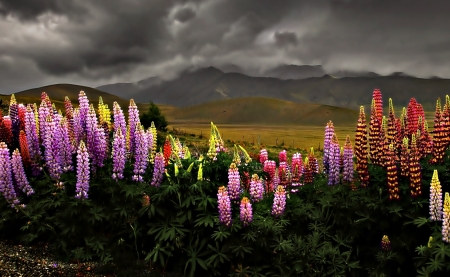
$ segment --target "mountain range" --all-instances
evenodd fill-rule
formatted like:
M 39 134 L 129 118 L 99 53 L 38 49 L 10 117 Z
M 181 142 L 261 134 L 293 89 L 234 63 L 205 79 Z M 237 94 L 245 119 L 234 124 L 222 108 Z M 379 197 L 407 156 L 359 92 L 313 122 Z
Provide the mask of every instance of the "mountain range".
M 126 99 L 132 98 L 137 102 L 147 103 L 151 101 L 155 103 L 183 107 L 191 106 L 218 100 L 248 97 L 267 97 L 299 103 L 312 103 L 356 109 L 361 105 L 370 106 L 373 91 L 376 87 L 381 90 L 386 106 L 388 98 L 392 98 L 395 105 L 399 107 L 407 105 L 411 97 L 415 97 L 426 109 L 434 109 L 437 98 L 443 99 L 450 90 L 450 79 L 442 79 L 437 77 L 426 79 L 414 77 L 397 71 L 385 77 L 372 72 L 358 72 L 342 71 L 322 75 L 323 69 L 318 66 L 281 66 L 262 73 L 265 77 L 250 76 L 236 72 L 225 72 L 214 67 L 209 67 L 183 71 L 175 79 L 165 80 L 157 76 L 148 78 L 135 83 L 125 83 L 111 84 L 98 87 L 96 88 Z M 229 66 L 227 69 L 244 72 L 238 66 Z M 299 76 L 302 78 L 292 79 L 287 77 Z

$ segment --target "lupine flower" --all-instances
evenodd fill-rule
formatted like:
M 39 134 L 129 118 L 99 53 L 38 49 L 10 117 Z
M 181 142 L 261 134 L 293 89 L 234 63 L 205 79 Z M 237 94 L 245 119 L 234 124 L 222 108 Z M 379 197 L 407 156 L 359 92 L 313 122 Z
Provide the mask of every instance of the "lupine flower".
M 31 163 L 31 159 L 29 151 L 28 144 L 25 132 L 22 130 L 21 130 L 19 135 L 19 139 L 20 151 L 24 165 L 29 166 Z
M 374 89 L 373 94 L 373 98 L 375 106 L 376 115 L 378 118 L 379 122 L 381 122 L 383 114 L 383 108 L 382 95 L 380 90 L 378 89 Z
M 74 139 L 72 142 L 75 148 L 77 149 L 79 144 L 82 141 L 80 140 L 84 140 L 84 133 L 85 131 L 81 125 L 80 111 L 79 108 L 75 108 L 74 110 L 73 117 L 73 123 L 74 135 Z
M 154 164 L 154 158 L 156 153 L 157 143 L 157 130 L 153 121 L 151 123 L 150 129 L 152 136 L 153 141 L 152 146 L 150 153 L 150 163 Z
M 133 172 L 134 174 L 132 178 L 134 181 L 143 182 L 143 176 L 142 176 L 147 168 L 148 162 L 148 144 L 146 135 L 144 130 L 140 123 L 138 123 L 137 126 L 138 127 L 135 133 L 136 148 L 135 149 L 135 157 L 134 155 L 135 161 L 134 168 Z
M 294 154 L 293 154 L 291 163 L 292 179 L 292 186 L 295 187 L 301 186 L 300 179 L 301 176 L 303 171 L 303 162 L 302 158 L 301 153 L 296 153 Z
M 313 172 L 311 169 L 309 159 L 310 158 L 306 157 L 304 163 L 303 174 L 304 184 L 312 184 L 313 182 Z
M 35 112 L 32 110 L 31 105 L 27 105 L 27 110 L 25 114 L 25 132 L 27 137 L 27 141 L 28 149 L 32 160 L 35 164 L 40 158 L 39 137 L 36 129 Z
M 352 182 L 353 180 L 354 173 L 353 154 L 353 150 L 352 145 L 350 139 L 351 138 L 347 135 L 345 144 L 344 149 L 344 162 L 343 177 L 343 181 L 346 182 Z
M 430 187 L 430 199 L 429 203 L 430 219 L 432 221 L 438 221 L 442 220 L 442 189 L 438 176 L 438 172 L 435 168 L 433 174 Z
M 261 180 L 257 174 L 253 174 L 250 182 L 250 186 L 249 191 L 252 201 L 257 202 L 258 202 L 263 199 L 264 188 L 262 183 Z
M 284 188 L 280 185 L 276 188 L 278 189 L 275 191 L 273 204 L 272 211 L 272 215 L 278 217 L 282 215 L 283 215 L 285 209 L 286 201 L 286 193 Z
M 367 133 L 365 115 L 364 110 L 364 106 L 360 106 L 360 113 L 357 126 L 357 131 L 355 139 L 355 152 L 357 163 L 357 171 L 362 187 L 366 187 L 368 185 L 369 181 L 368 163 L 367 158 Z
M 381 122 L 378 117 L 374 99 L 372 99 L 371 112 L 370 120 L 369 133 L 369 150 L 370 148 L 369 156 L 370 160 L 373 164 L 380 165 L 381 165 L 380 160 L 379 162 L 378 146 L 380 138 L 381 126 Z
M 310 154 L 309 152 L 308 158 L 309 164 L 313 174 L 313 176 L 319 173 L 319 168 L 317 158 L 316 158 L 314 153 L 314 149 L 312 146 L 310 149 Z
M 150 204 L 150 197 L 147 195 L 143 195 L 142 206 L 145 207 L 149 206 Z
M 268 160 L 268 153 L 266 149 L 261 149 L 260 152 L 260 157 L 259 159 L 260 163 L 264 165 L 265 161 Z
M 153 163 L 152 159 L 154 159 L 154 157 L 152 157 L 153 145 L 154 143 L 153 134 L 151 130 L 151 128 L 148 128 L 146 132 L 147 141 L 148 145 L 148 161 L 151 163 Z M 155 143 L 156 145 L 156 142 Z
M 282 150 L 279 154 L 279 160 L 280 164 L 282 162 L 286 162 L 287 160 L 287 154 L 286 150 Z
M 396 121 L 393 103 L 391 98 L 389 98 L 389 105 L 388 124 L 388 129 L 387 134 L 386 136 L 388 145 L 392 143 L 393 144 L 395 145 L 396 141 L 395 141 L 397 134 Z
M 78 99 L 79 101 L 79 121 L 81 129 L 83 136 L 86 129 L 87 119 L 89 111 L 89 101 L 84 91 L 80 91 Z
M 432 152 L 433 156 L 431 163 L 440 163 L 443 159 L 443 158 L 445 151 L 445 137 L 444 122 L 445 120 L 441 110 L 441 104 L 440 99 L 438 99 L 436 104 L 436 108 L 434 122 L 433 141 L 432 139 L 433 144 L 433 148 Z
M 11 131 L 12 133 L 11 148 L 14 149 L 19 147 L 19 138 L 20 124 L 18 112 L 18 105 L 15 99 L 14 93 L 13 95 L 12 93 L 9 108 L 9 117 L 11 121 Z
M 44 145 L 45 151 L 44 149 L 46 165 L 48 169 L 50 175 L 54 180 L 58 181 L 62 173 L 60 150 L 59 144 L 60 140 L 60 134 L 58 130 L 59 129 L 55 127 L 55 123 L 50 115 L 49 115 L 46 120 L 44 132 Z
M 252 206 L 249 199 L 247 197 L 243 197 L 241 201 L 240 208 L 240 219 L 242 223 L 243 221 L 243 227 L 248 226 L 249 223 L 252 222 L 252 216 L 253 218 L 252 210 Z
M 10 144 L 10 141 L 12 137 L 12 134 L 10 128 L 9 129 L 5 123 L 4 117 L 0 108 L 0 141 L 7 143 L 5 144 Z
M 418 110 L 418 104 L 415 98 L 411 98 L 409 103 L 407 107 L 407 121 L 408 135 L 410 136 L 413 134 L 415 134 L 418 128 L 418 115 L 419 117 Z
M 381 244 L 381 249 L 384 251 L 389 251 L 391 248 L 391 243 L 387 235 L 385 235 L 382 237 Z
M 125 167 L 126 157 L 126 151 L 125 138 L 123 134 L 122 133 L 122 128 L 117 128 L 115 131 L 114 135 L 113 146 L 112 156 L 113 162 L 113 171 L 112 178 L 116 180 L 116 181 L 119 179 L 123 179 L 123 172 Z
M 13 185 L 11 165 L 11 160 L 9 155 L 9 151 L 5 142 L 0 142 L 0 193 L 3 195 L 7 202 L 11 204 L 11 207 L 14 207 L 20 203 L 18 199 Z
M 330 146 L 331 140 L 333 136 L 334 132 L 334 126 L 331 120 L 327 123 L 327 124 L 325 128 L 324 142 L 323 151 L 323 162 L 325 173 L 327 173 L 328 175 L 329 166 Z
M 443 211 L 443 218 L 442 231 L 443 241 L 447 242 L 448 244 L 450 241 L 450 196 L 448 192 L 447 193 L 446 191 L 445 196 Z
M 412 197 L 416 197 L 422 194 L 421 189 L 421 167 L 419 161 L 419 151 L 416 144 L 416 138 L 413 134 L 412 136 L 411 151 L 410 150 L 409 157 L 409 179 L 410 183 L 411 195 Z
M 397 200 L 400 198 L 399 193 L 398 170 L 397 165 L 396 166 L 395 159 L 395 155 L 393 145 L 391 144 L 387 153 L 386 154 L 386 164 L 385 162 L 387 173 L 387 179 L 389 196 L 389 200 Z
M 95 160 L 97 155 L 100 154 L 96 151 L 97 147 L 96 142 L 99 140 L 96 138 L 97 132 L 97 126 L 98 124 L 97 119 L 93 105 L 91 104 L 89 107 L 89 109 L 86 120 L 86 128 L 85 126 L 86 134 L 86 144 L 87 150 L 89 154 L 89 158 L 93 161 Z
M 69 126 L 66 118 L 63 118 L 60 122 L 59 126 L 58 126 L 61 137 L 60 146 L 61 144 L 61 161 L 64 173 L 65 172 L 73 170 L 72 161 L 72 156 L 75 152 L 75 150 L 71 141 L 69 133 Z
M 231 201 L 228 195 L 228 193 L 225 187 L 221 186 L 218 190 L 218 195 L 217 193 L 218 200 L 219 222 L 223 224 L 228 227 L 231 226 L 232 221 L 231 214 L 232 213 L 231 208 Z
M 96 157 L 95 161 L 95 165 L 99 167 L 103 167 L 104 165 L 104 160 L 106 159 L 107 155 L 107 151 L 108 149 L 106 136 L 103 128 L 101 127 L 97 127 L 96 130 L 96 151 L 98 154 Z
M 140 123 L 139 116 L 139 112 L 135 103 L 133 99 L 131 99 L 130 102 L 128 110 L 128 116 L 129 136 L 129 147 L 128 152 L 129 150 L 130 155 L 134 155 L 135 147 L 135 138 L 136 126 L 139 121 Z
M 127 130 L 125 118 L 122 110 L 120 106 L 117 102 L 114 102 L 113 107 L 113 112 L 114 128 L 114 132 L 116 132 L 116 130 L 120 128 L 121 130 L 121 134 L 125 137 Z
M 228 194 L 230 198 L 230 200 L 237 200 L 239 199 L 240 181 L 240 177 L 238 169 L 235 163 L 231 163 L 230 167 L 228 171 L 228 185 L 227 190 L 228 188 Z
M 269 175 L 268 181 L 267 179 L 266 182 L 266 187 L 265 189 L 267 193 L 273 192 L 274 188 L 274 184 L 273 184 L 275 177 L 276 165 L 275 161 L 270 160 L 266 160 L 263 167 L 263 171 L 268 173 Z
M 42 101 L 39 108 L 38 112 L 39 118 L 39 126 L 40 138 L 43 143 L 45 140 L 45 135 L 47 134 L 46 129 L 46 125 L 47 117 L 51 115 L 51 112 L 47 105 L 44 101 Z
M 403 143 L 401 148 L 400 149 L 400 175 L 404 177 L 408 177 L 409 175 L 409 153 L 408 148 L 409 144 L 409 140 L 406 136 L 403 140 Z
M 161 154 L 163 153 L 157 153 L 155 157 L 154 165 L 154 169 L 153 176 L 151 184 L 153 186 L 158 187 L 161 185 L 162 181 L 165 171 L 165 165 L 164 156 Z
M 277 172 L 277 175 L 279 180 L 279 184 L 286 188 L 290 180 L 290 176 L 291 174 L 286 161 L 281 161 L 283 162 L 280 162 Z
M 329 168 L 328 181 L 328 185 L 335 185 L 339 183 L 339 179 L 340 171 L 339 169 L 340 165 L 339 159 L 340 161 L 340 148 L 339 143 L 337 137 L 335 133 L 333 133 L 332 139 L 330 143 L 329 152 Z
M 29 183 L 26 177 L 23 165 L 21 156 L 18 149 L 15 149 L 12 155 L 12 160 L 11 160 L 13 176 L 18 188 L 22 191 L 28 196 L 34 193 L 34 191 L 29 184 Z
M 82 200 L 88 198 L 89 184 L 90 173 L 89 164 L 89 154 L 86 146 L 85 145 L 84 141 L 81 141 L 77 152 L 77 176 L 76 189 L 76 193 L 75 197 Z

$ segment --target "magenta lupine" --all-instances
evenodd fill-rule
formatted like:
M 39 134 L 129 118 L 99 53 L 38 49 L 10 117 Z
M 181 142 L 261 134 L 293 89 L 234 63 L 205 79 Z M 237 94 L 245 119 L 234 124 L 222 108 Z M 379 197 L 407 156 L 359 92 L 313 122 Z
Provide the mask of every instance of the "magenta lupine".
M 287 162 L 287 154 L 286 150 L 281 150 L 283 151 L 279 152 L 279 160 L 280 164 L 282 162 Z
M 88 198 L 89 184 L 90 175 L 89 162 L 89 155 L 87 147 L 85 145 L 84 141 L 81 141 L 77 151 L 77 172 L 76 193 L 75 197 L 82 200 Z
M 128 110 L 128 115 L 129 135 L 129 151 L 130 155 L 135 155 L 135 148 L 136 144 L 135 140 L 135 136 L 137 124 L 139 121 L 139 112 L 135 103 L 133 99 L 131 99 L 130 102 Z
M 18 188 L 28 196 L 34 193 L 34 191 L 31 186 L 30 186 L 25 173 L 22 161 L 22 158 L 20 153 L 18 149 L 17 149 L 13 152 L 11 161 L 12 167 L 12 172 L 16 183 Z
M 11 160 L 9 154 L 9 150 L 5 142 L 0 142 L 0 192 L 4 197 L 9 204 L 11 204 L 11 207 L 14 207 L 20 203 L 17 197 L 13 184 L 11 165 Z
M 249 191 L 251 198 L 252 201 L 257 202 L 258 202 L 263 199 L 264 188 L 261 180 L 257 174 L 253 174 L 250 182 Z
M 252 223 L 253 217 L 252 210 L 252 206 L 249 199 L 247 197 L 243 197 L 241 201 L 240 208 L 240 219 L 243 224 L 244 227 L 248 226 L 251 221 Z
M 78 94 L 79 108 L 79 121 L 81 128 L 82 135 L 83 137 L 86 129 L 87 119 L 89 111 L 89 101 L 84 91 L 80 91 L 79 96 Z
M 122 110 L 120 106 L 117 102 L 114 102 L 113 109 L 114 131 L 115 129 L 116 131 L 119 127 L 121 129 L 121 133 L 125 138 L 127 130 L 125 118 Z
M 335 185 L 339 183 L 340 167 L 340 147 L 337 138 L 336 134 L 333 134 L 329 149 L 329 164 L 328 181 L 328 185 Z
M 232 213 L 231 206 L 231 201 L 228 195 L 227 189 L 223 186 L 222 186 L 220 187 L 219 187 L 217 196 L 218 198 L 217 203 L 218 201 L 219 221 L 219 222 L 223 224 L 228 227 L 231 226 L 232 221 L 231 214 Z
M 273 204 L 272 209 L 272 215 L 278 217 L 282 215 L 283 215 L 285 209 L 286 201 L 286 193 L 284 188 L 282 187 L 284 186 L 279 185 L 276 190 L 274 196 Z
M 441 221 L 442 219 L 442 188 L 438 177 L 438 173 L 436 169 L 435 169 L 432 177 L 430 189 L 430 199 L 429 203 L 430 219 L 432 221 Z
M 42 101 L 38 110 L 39 124 L 39 130 L 41 142 L 43 142 L 45 141 L 46 129 L 46 121 L 48 116 L 51 115 L 50 109 L 48 107 L 45 101 Z
M 135 133 L 135 137 L 136 145 L 134 159 L 135 157 L 134 169 L 132 178 L 134 181 L 143 182 L 143 176 L 142 176 L 147 168 L 148 162 L 148 149 L 149 151 L 147 137 L 143 128 L 139 122 L 136 127 L 138 127 Z
M 59 147 L 57 142 L 59 142 L 60 136 L 57 128 L 54 127 L 54 122 L 49 114 L 46 121 L 44 130 L 44 153 L 46 165 L 48 169 L 50 175 L 54 180 L 58 181 L 62 173 L 62 169 L 60 160 L 60 156 Z
M 273 192 L 274 188 L 274 183 L 276 167 L 276 162 L 271 160 L 266 160 L 264 163 L 263 167 L 263 171 L 268 173 L 269 175 L 268 181 L 267 179 L 266 182 L 266 186 L 265 191 L 268 193 Z
M 296 192 L 295 186 L 296 187 L 303 185 L 300 182 L 300 177 L 302 176 L 303 168 L 303 162 L 302 158 L 301 153 L 294 153 L 292 157 L 291 165 L 292 177 L 292 187 L 294 187 L 293 192 Z
M 259 159 L 260 163 L 264 165 L 265 161 L 268 160 L 268 153 L 266 149 L 261 149 L 260 151 L 260 155 Z
M 442 233 L 443 241 L 447 242 L 448 244 L 450 241 L 450 196 L 448 192 L 446 192 L 445 195 L 443 209 L 443 214 Z
M 123 172 L 125 167 L 126 157 L 126 140 L 124 134 L 122 134 L 121 128 L 117 128 L 115 131 L 114 135 L 113 146 L 112 156 L 113 162 L 113 171 L 112 178 L 116 180 L 116 181 L 119 179 L 123 179 Z
M 344 148 L 344 158 L 343 165 L 344 163 L 343 176 L 343 181 L 346 182 L 351 182 L 353 181 L 354 171 L 353 152 L 353 148 L 349 136 L 347 136 L 346 141 Z
M 72 143 L 70 139 L 69 130 L 69 126 L 68 122 L 66 118 L 63 118 L 60 122 L 59 126 L 59 130 L 61 137 L 60 146 L 61 144 L 61 162 L 63 169 L 64 172 L 71 171 L 73 170 L 72 161 L 72 156 L 75 152 L 75 150 Z
M 325 128 L 325 132 L 323 150 L 323 162 L 325 173 L 329 174 L 328 173 L 329 169 L 329 165 L 330 147 L 331 142 L 334 132 L 334 126 L 331 120 L 327 123 L 327 124 Z
M 228 188 L 228 194 L 231 200 L 237 200 L 241 197 L 239 197 L 240 193 L 240 178 L 239 171 L 235 163 L 231 163 L 230 167 L 228 171 L 228 185 L 227 190 Z
M 162 153 L 156 153 L 155 157 L 154 166 L 154 170 L 152 179 L 151 184 L 153 186 L 158 187 L 161 185 L 163 177 L 165 173 L 165 164 L 164 157 Z

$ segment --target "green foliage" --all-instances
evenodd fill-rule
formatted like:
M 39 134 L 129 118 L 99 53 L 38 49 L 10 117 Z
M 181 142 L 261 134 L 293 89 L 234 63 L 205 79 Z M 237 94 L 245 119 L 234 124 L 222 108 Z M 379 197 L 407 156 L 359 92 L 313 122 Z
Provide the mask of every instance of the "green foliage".
M 219 153 L 216 160 L 182 159 L 176 176 L 173 162 L 169 164 L 161 188 L 150 187 L 153 169 L 151 165 L 141 183 L 131 181 L 132 163 L 126 163 L 125 179 L 117 182 L 110 179 L 112 168 L 110 160 L 91 177 L 89 199 L 82 201 L 74 198 L 76 177 L 74 172 L 64 173 L 62 179 L 65 189 L 58 189 L 46 174 L 29 181 L 37 194 L 23 198 L 26 208 L 15 211 L 0 197 L 0 238 L 30 244 L 47 241 L 50 247 L 61 259 L 83 261 L 94 260 L 126 270 L 144 263 L 161 273 L 172 272 L 187 276 L 414 276 L 436 276 L 450 271 L 450 246 L 442 241 L 441 224 L 428 221 L 429 184 L 433 168 L 442 168 L 441 183 L 445 186 L 450 181 L 444 177 L 444 168 L 448 168 L 450 163 L 447 159 L 439 166 L 429 165 L 427 156 L 422 162 L 423 195 L 413 200 L 410 196 L 408 179 L 400 178 L 401 200 L 388 201 L 385 169 L 370 164 L 370 187 L 353 190 L 347 183 L 328 187 L 326 175 L 316 174 L 314 184 L 301 187 L 297 193 L 288 193 L 285 215 L 277 219 L 271 215 L 273 194 L 268 194 L 261 202 L 253 203 L 253 222 L 245 228 L 239 220 L 239 203 L 232 203 L 233 223 L 229 229 L 218 222 L 217 189 L 228 184 L 228 169 L 232 161 L 232 155 Z M 264 176 L 261 165 L 254 161 L 238 166 L 242 177 L 245 172 Z M 391 250 L 383 251 L 380 246 L 382 235 L 389 235 Z M 150 195 L 150 206 L 142 206 L 143 195 Z M 203 180 L 197 180 L 200 163 L 203 170 Z M 427 245 L 430 235 L 434 239 Z M 248 196 L 248 190 L 242 193 Z
M 151 126 L 151 122 L 153 121 L 157 130 L 165 132 L 167 131 L 168 122 L 166 121 L 165 117 L 161 112 L 157 105 L 156 105 L 152 102 L 151 101 L 148 112 L 143 114 L 140 118 L 140 121 L 144 128 L 148 128 Z

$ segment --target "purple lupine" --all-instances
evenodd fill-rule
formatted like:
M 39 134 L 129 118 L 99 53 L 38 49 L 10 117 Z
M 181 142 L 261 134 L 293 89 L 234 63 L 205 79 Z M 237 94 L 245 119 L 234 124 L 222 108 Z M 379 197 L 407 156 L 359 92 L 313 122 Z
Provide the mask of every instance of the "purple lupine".
M 122 110 L 120 106 L 117 102 L 114 102 L 113 107 L 113 113 L 114 127 L 114 131 L 115 131 L 120 128 L 121 129 L 121 133 L 125 138 L 126 136 L 127 129 L 124 115 Z
M 280 164 L 282 162 L 286 162 L 287 160 L 287 154 L 286 150 L 281 150 L 283 151 L 279 152 L 279 160 Z
M 243 224 L 244 227 L 249 225 L 250 221 L 251 223 L 253 219 L 252 209 L 252 206 L 249 199 L 247 197 L 243 197 L 241 201 L 240 208 L 240 219 Z
M 334 133 L 334 127 L 332 121 L 330 120 L 327 124 L 325 128 L 324 144 L 323 149 L 323 163 L 325 172 L 328 174 L 329 166 L 330 146 L 331 141 Z
M 218 198 L 217 203 L 218 201 L 219 221 L 219 222 L 223 224 L 228 227 L 231 226 L 232 221 L 231 214 L 232 213 L 231 206 L 231 201 L 226 188 L 224 186 L 220 186 L 222 187 L 219 187 L 217 196 Z
M 339 183 L 340 167 L 340 147 L 337 138 L 336 134 L 333 134 L 332 140 L 330 144 L 329 151 L 329 164 L 328 181 L 328 185 L 335 185 Z
M 39 133 L 41 141 L 44 142 L 45 140 L 46 131 L 47 117 L 52 114 L 51 113 L 50 110 L 47 105 L 45 101 L 42 101 L 38 110 L 39 126 Z
M 154 139 L 153 134 L 151 130 L 151 128 L 148 128 L 146 132 L 147 141 L 148 147 L 148 159 L 152 164 L 152 155 L 153 143 L 157 143 L 156 142 L 156 141 L 154 142 Z
M 249 191 L 252 201 L 257 202 L 258 202 L 263 199 L 264 187 L 261 180 L 257 174 L 253 174 L 250 182 Z
M 58 144 L 60 137 L 57 128 L 55 128 L 54 123 L 51 116 L 49 115 L 46 120 L 44 132 L 44 137 L 45 139 L 43 143 L 44 145 L 44 154 L 46 165 L 48 169 L 50 175 L 54 180 L 58 181 L 62 173 L 61 162 L 60 164 L 59 155 L 60 155 L 59 150 Z
M 12 133 L 11 148 L 14 149 L 19 147 L 19 136 L 20 128 L 19 111 L 19 107 L 15 99 L 14 95 L 12 95 L 9 108 L 9 116 L 11 120 L 11 131 Z
M 139 122 L 136 127 L 138 127 L 135 133 L 135 137 L 136 145 L 134 158 L 135 158 L 134 168 L 133 172 L 134 174 L 132 178 L 134 181 L 143 182 L 143 176 L 142 176 L 147 168 L 148 162 L 148 144 L 147 137 L 143 128 Z
M 62 118 L 59 125 L 59 130 L 61 137 L 60 146 L 61 144 L 61 162 L 63 169 L 64 173 L 65 172 L 73 170 L 72 161 L 72 156 L 75 152 L 75 150 L 72 143 L 71 142 L 69 134 L 69 126 L 68 122 L 66 118 Z
M 12 167 L 13 176 L 18 188 L 28 196 L 34 193 L 34 191 L 31 186 L 30 186 L 25 173 L 22 161 L 22 158 L 20 153 L 18 149 L 17 149 L 13 152 L 11 161 Z
M 286 194 L 285 190 L 283 186 L 279 185 L 276 190 L 274 196 L 272 211 L 272 215 L 278 217 L 282 215 L 283 215 L 285 209 L 286 201 Z
M 154 170 L 152 179 L 151 184 L 153 186 L 158 187 L 161 185 L 162 181 L 165 171 L 165 164 L 164 157 L 162 153 L 156 153 L 155 157 L 154 166 Z
M 126 157 L 126 141 L 125 137 L 122 133 L 121 128 L 117 128 L 115 131 L 114 135 L 113 146 L 112 156 L 113 162 L 113 171 L 112 178 L 116 180 L 116 181 L 119 179 L 123 179 L 123 172 L 125 167 Z
M 27 110 L 25 114 L 25 134 L 26 132 L 27 142 L 28 148 L 33 165 L 33 167 L 37 166 L 38 162 L 40 159 L 40 155 L 39 138 L 37 132 L 35 116 L 35 112 L 33 110 L 31 104 L 27 105 Z
M 430 197 L 429 204 L 430 220 L 433 221 L 441 221 L 442 219 L 442 189 L 438 176 L 438 172 L 435 168 L 432 178 L 430 188 Z
M 260 155 L 259 159 L 260 163 L 264 165 L 265 161 L 268 160 L 268 153 L 266 149 L 261 149 L 260 151 Z
M 73 124 L 74 140 L 71 142 L 73 143 L 75 148 L 77 149 L 79 144 L 83 138 L 83 133 L 84 131 L 81 124 L 80 113 L 80 112 L 79 108 L 75 108 L 73 112 Z
M 76 193 L 75 197 L 78 199 L 88 199 L 89 183 L 90 174 L 89 163 L 89 154 L 84 142 L 85 141 L 81 141 L 77 151 L 77 176 L 76 189 Z
M 80 91 L 79 96 L 78 94 L 79 108 L 79 122 L 81 127 L 81 131 L 82 137 L 86 131 L 87 117 L 88 117 L 89 109 L 89 101 L 84 91 Z
M 128 116 L 129 136 L 129 153 L 132 155 L 136 154 L 135 153 L 135 145 L 136 147 L 135 136 L 137 123 L 139 122 L 139 112 L 135 103 L 133 99 L 131 99 L 130 102 L 128 110 Z
M 96 115 L 94 108 L 95 107 L 91 104 L 89 108 L 89 109 L 86 120 L 86 128 L 85 126 L 86 134 L 86 144 L 87 150 L 89 154 L 89 157 L 93 162 L 98 154 L 96 150 L 97 146 L 96 147 L 96 143 L 98 139 L 96 138 L 97 134 L 97 127 L 98 123 Z
M 0 193 L 3 195 L 7 202 L 11 204 L 11 207 L 14 207 L 20 203 L 17 197 L 13 184 L 11 168 L 11 160 L 9 154 L 9 150 L 5 142 L 0 142 Z
M 228 185 L 227 190 L 228 188 L 228 194 L 230 198 L 230 200 L 237 200 L 239 199 L 240 189 L 240 177 L 238 168 L 237 168 L 235 163 L 231 163 L 230 167 L 228 171 Z
M 343 176 L 343 181 L 346 182 L 352 182 L 353 180 L 354 171 L 353 154 L 353 148 L 349 136 L 347 136 L 346 141 L 344 148 L 344 158 L 343 165 L 344 163 Z
M 106 159 L 108 150 L 107 141 L 105 135 L 104 129 L 102 127 L 98 126 L 96 129 L 95 144 L 96 148 L 95 150 L 97 154 L 95 160 L 94 159 L 96 167 L 103 167 L 104 165 L 104 160 Z

